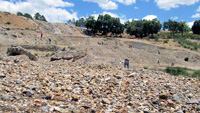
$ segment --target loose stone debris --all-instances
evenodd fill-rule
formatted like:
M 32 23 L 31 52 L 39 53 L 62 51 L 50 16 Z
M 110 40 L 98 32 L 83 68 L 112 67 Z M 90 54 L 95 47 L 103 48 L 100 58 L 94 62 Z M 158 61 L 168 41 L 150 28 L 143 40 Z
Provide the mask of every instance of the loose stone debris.
M 90 113 L 109 113 L 107 112 L 126 113 L 130 112 L 137 113 L 156 113 L 161 112 L 172 113 L 195 113 L 200 112 L 200 80 L 196 78 L 186 78 L 179 76 L 172 76 L 161 71 L 147 70 L 142 68 L 136 67 L 132 70 L 126 70 L 119 67 L 102 64 L 79 65 L 75 63 L 68 64 L 64 61 L 46 62 L 47 63 L 33 62 L 30 60 L 21 60 L 17 63 L 13 62 L 19 56 L 7 58 L 10 61 L 0 61 L 0 112 L 59 112 Z

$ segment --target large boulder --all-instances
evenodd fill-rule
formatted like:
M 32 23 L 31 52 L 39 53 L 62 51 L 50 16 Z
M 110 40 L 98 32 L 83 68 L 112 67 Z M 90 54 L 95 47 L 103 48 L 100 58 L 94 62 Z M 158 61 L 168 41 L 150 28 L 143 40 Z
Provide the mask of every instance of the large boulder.
M 86 50 L 70 50 L 68 51 L 62 51 L 57 53 L 53 56 L 51 57 L 51 61 L 60 60 L 72 60 L 70 61 L 75 62 L 77 60 L 86 56 Z
M 12 47 L 7 49 L 7 54 L 10 56 L 23 55 L 24 55 L 28 56 L 30 60 L 36 61 L 39 59 L 37 57 L 25 49 L 19 46 L 10 46 Z

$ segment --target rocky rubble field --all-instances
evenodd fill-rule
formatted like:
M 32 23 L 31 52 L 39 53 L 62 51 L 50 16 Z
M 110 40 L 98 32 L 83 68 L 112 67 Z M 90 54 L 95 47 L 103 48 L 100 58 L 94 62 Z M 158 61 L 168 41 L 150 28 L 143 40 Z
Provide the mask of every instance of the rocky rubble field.
M 128 70 L 117 67 L 112 67 L 108 65 L 101 64 L 87 65 L 81 65 L 74 63 L 68 63 L 64 61 L 47 62 L 31 61 L 24 55 L 7 57 L 1 56 L 0 61 L 0 112 L 62 112 L 70 113 L 68 112 L 79 113 L 106 113 L 110 112 L 121 113 L 125 113 L 129 112 L 136 113 L 155 113 L 159 112 L 172 113 L 172 112 L 179 113 L 196 113 L 200 112 L 200 80 L 195 78 L 186 78 L 179 76 L 178 77 L 172 76 L 161 71 L 147 70 L 138 67 Z

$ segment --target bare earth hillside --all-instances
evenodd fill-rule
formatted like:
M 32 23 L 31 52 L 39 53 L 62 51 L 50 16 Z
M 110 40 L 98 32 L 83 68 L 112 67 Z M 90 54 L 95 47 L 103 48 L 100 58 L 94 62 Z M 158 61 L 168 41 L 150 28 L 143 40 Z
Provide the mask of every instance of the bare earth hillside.
M 173 62 L 179 67 L 185 67 L 196 70 L 200 69 L 200 52 L 192 51 L 178 47 L 176 43 L 170 40 L 170 44 L 165 44 L 158 42 L 153 42 L 144 40 L 120 38 L 102 37 L 98 37 L 88 36 L 84 34 L 85 28 L 76 27 L 60 23 L 52 23 L 33 20 L 29 19 L 5 12 L 0 12 L 0 112 L 62 112 L 71 113 L 106 113 L 112 112 L 119 113 L 156 113 L 160 112 L 171 113 L 196 113 L 200 112 L 200 80 L 197 78 L 187 78 L 180 76 L 172 76 L 163 72 L 155 70 L 159 69 L 164 69 Z M 21 46 L 19 50 L 15 49 L 12 52 L 14 56 L 8 56 L 6 52 L 12 45 L 16 45 L 12 47 Z M 123 69 L 123 62 L 126 57 L 130 60 L 130 69 Z M 35 61 L 29 59 L 30 55 L 36 57 Z M 154 70 L 142 69 L 146 66 Z M 42 39 L 40 35 L 41 31 L 44 34 Z M 96 44 L 98 42 L 103 43 L 103 45 Z M 25 54 L 18 55 L 20 52 Z M 51 44 L 48 43 L 51 38 Z M 132 48 L 128 47 L 132 44 Z

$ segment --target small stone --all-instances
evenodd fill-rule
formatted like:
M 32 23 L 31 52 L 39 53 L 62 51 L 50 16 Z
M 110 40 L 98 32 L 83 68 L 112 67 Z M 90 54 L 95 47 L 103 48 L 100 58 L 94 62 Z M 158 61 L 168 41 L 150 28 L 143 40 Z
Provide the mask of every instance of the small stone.
M 16 81 L 16 84 L 21 84 L 23 82 L 21 81 Z
M 176 110 L 178 111 L 174 111 L 177 113 L 185 113 L 181 110 Z
M 7 76 L 5 74 L 1 73 L 0 74 L 0 78 L 5 78 Z
M 131 73 L 128 77 L 131 77 L 129 78 L 137 76 L 137 73 L 133 72 L 135 73 Z
M 7 95 L 3 95 L 2 97 L 2 101 L 3 99 L 4 101 L 9 99 L 9 96 Z
M 52 97 L 50 96 L 46 96 L 45 99 L 47 100 L 51 100 Z
M 197 106 L 196 109 L 198 111 L 200 111 L 200 106 Z
M 36 89 L 35 86 L 31 85 L 32 86 L 28 86 L 29 89 L 34 90 Z
M 168 104 L 166 104 L 170 107 L 171 107 L 175 108 L 176 106 L 176 105 L 172 100 L 168 100 Z
M 54 107 L 54 111 L 56 111 L 61 112 L 61 108 L 59 107 Z
M 188 104 L 199 104 L 200 102 L 200 98 L 199 100 L 197 99 L 191 99 L 193 100 L 187 99 L 186 102 Z
M 105 80 L 108 82 L 112 80 L 111 78 L 106 78 Z
M 32 97 L 33 94 L 29 91 L 27 91 L 26 94 L 27 97 Z
M 157 100 L 152 100 L 152 103 L 155 104 L 159 104 L 159 101 Z
M 83 105 L 82 107 L 86 109 L 92 108 L 91 107 L 87 105 Z
M 103 104 L 110 104 L 110 102 L 107 98 L 103 98 L 102 101 Z
M 180 100 L 185 100 L 185 98 L 180 95 L 176 94 L 175 94 L 171 97 L 172 99 L 173 100 L 180 103 L 182 101 Z
M 48 112 L 48 108 L 44 106 L 43 106 L 38 109 L 44 112 Z
M 14 63 L 19 63 L 19 60 L 16 60 L 15 58 Z
M 115 75 L 114 76 L 115 78 L 120 79 L 123 77 Z
M 78 101 L 79 99 L 79 97 L 77 95 L 73 94 L 72 97 L 72 101 Z
M 162 99 L 166 100 L 170 97 L 168 96 L 170 95 L 163 93 L 159 95 L 159 98 Z
M 10 61 L 8 59 L 2 56 L 1 55 L 0 60 L 5 61 Z

